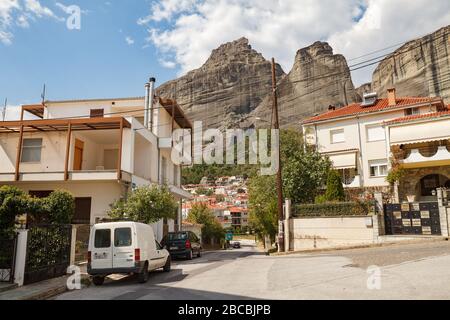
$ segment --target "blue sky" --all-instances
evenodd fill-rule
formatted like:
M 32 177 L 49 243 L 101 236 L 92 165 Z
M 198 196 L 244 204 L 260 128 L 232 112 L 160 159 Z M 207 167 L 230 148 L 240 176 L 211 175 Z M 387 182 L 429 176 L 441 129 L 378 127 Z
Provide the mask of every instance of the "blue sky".
M 342 53 L 352 65 L 362 61 L 353 58 L 364 55 L 366 60 L 374 57 L 367 54 L 396 44 L 430 33 L 450 23 L 450 0 L 260 0 L 0 0 L 0 106 L 6 97 L 10 106 L 39 102 L 43 83 L 47 86 L 47 99 L 53 100 L 83 98 L 143 96 L 145 82 L 150 76 L 157 77 L 157 84 L 161 84 L 202 65 L 213 50 L 221 44 L 245 36 L 253 47 L 268 59 L 274 56 L 287 73 L 291 70 L 297 50 L 320 40 L 329 42 L 336 53 Z M 63 8 L 71 5 L 77 5 L 82 9 L 81 30 L 69 30 L 66 26 L 67 13 Z M 372 72 L 376 66 L 352 73 L 355 86 L 370 81 Z
M 139 96 L 144 94 L 144 83 L 149 76 L 157 76 L 159 84 L 176 76 L 176 70 L 164 68 L 158 62 L 158 54 L 153 45 L 145 41 L 147 34 L 146 28 L 137 24 L 137 20 L 150 9 L 148 1 L 132 0 L 113 1 L 111 6 L 102 1 L 85 0 L 76 2 L 85 12 L 81 18 L 81 30 L 67 30 L 65 22 L 49 17 L 32 20 L 28 28 L 13 28 L 14 37 L 10 45 L 0 44 L 0 101 L 7 97 L 8 104 L 15 105 L 39 102 L 43 83 L 47 83 L 47 99 L 97 98 L 106 97 Z M 53 1 L 41 1 L 42 5 L 47 7 L 60 17 L 67 17 L 67 14 L 55 6 Z M 126 36 L 136 41 L 131 45 L 126 42 Z

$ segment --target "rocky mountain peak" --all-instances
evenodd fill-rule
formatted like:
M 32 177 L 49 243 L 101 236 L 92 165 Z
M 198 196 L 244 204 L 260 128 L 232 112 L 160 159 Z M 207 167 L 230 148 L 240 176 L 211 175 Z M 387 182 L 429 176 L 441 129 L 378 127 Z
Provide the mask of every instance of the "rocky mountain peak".
M 297 59 L 300 58 L 308 58 L 312 60 L 321 56 L 328 56 L 333 55 L 333 48 L 326 42 L 325 42 L 318 41 L 313 44 L 307 47 L 298 50 L 297 55 Z
M 244 37 L 237 40 L 220 45 L 218 48 L 213 50 L 211 55 L 202 67 L 202 69 L 207 69 L 216 68 L 228 64 L 238 63 L 247 64 L 262 63 L 266 62 L 262 54 L 253 49 L 249 43 L 248 39 Z

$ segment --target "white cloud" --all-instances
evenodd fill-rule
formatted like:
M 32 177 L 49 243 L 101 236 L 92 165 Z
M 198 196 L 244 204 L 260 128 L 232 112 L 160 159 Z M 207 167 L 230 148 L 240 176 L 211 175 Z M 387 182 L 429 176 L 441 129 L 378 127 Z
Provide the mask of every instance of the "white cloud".
M 350 58 L 425 34 L 450 23 L 450 2 L 446 0 L 347 0 L 343 1 L 321 0 L 214 0 L 157 0 L 150 6 L 151 14 L 140 19 L 138 23 L 147 27 L 149 31 L 148 42 L 153 44 L 160 50 L 161 62 L 168 61 L 168 57 L 175 57 L 172 61 L 179 65 L 181 74 L 200 66 L 205 62 L 212 50 L 223 43 L 237 39 L 243 36 L 247 37 L 254 48 L 262 53 L 267 58 L 275 57 L 287 72 L 291 69 L 296 51 L 318 40 L 329 41 L 336 51 Z M 372 68 L 354 74 L 357 83 L 369 80 Z
M 30 25 L 30 20 L 34 20 L 42 18 L 52 18 L 57 20 L 61 20 L 52 10 L 47 7 L 42 5 L 39 0 L 0 0 L 0 42 L 6 45 L 10 45 L 14 37 L 13 33 L 14 29 L 14 24 L 22 28 L 28 28 Z
M 176 68 L 177 65 L 176 62 L 168 60 L 163 59 L 159 59 L 159 63 L 164 67 L 169 69 L 173 69 Z
M 132 38 L 128 36 L 125 38 L 125 40 L 128 45 L 133 45 L 135 42 L 136 41 Z

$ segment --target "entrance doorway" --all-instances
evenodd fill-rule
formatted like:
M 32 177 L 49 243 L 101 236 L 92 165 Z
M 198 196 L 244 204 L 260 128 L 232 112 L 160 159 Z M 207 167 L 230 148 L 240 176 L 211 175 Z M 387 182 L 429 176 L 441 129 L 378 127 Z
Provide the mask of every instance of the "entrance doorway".
M 433 196 L 433 193 L 439 188 L 443 188 L 449 185 L 450 180 L 445 176 L 437 174 L 431 174 L 433 175 L 428 175 L 424 177 L 420 180 L 420 193 L 421 197 L 429 197 Z

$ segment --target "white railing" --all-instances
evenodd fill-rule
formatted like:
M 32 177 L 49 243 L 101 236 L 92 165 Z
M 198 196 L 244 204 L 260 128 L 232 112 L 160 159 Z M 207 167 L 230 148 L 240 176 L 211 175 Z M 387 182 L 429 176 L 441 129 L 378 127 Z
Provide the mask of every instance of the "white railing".
M 435 154 L 431 156 L 427 157 L 423 155 L 420 151 L 420 149 L 413 149 L 410 154 L 406 159 L 402 161 L 403 164 L 407 164 L 418 163 L 422 162 L 435 161 L 450 160 L 450 153 L 447 148 L 446 146 L 440 146 Z

